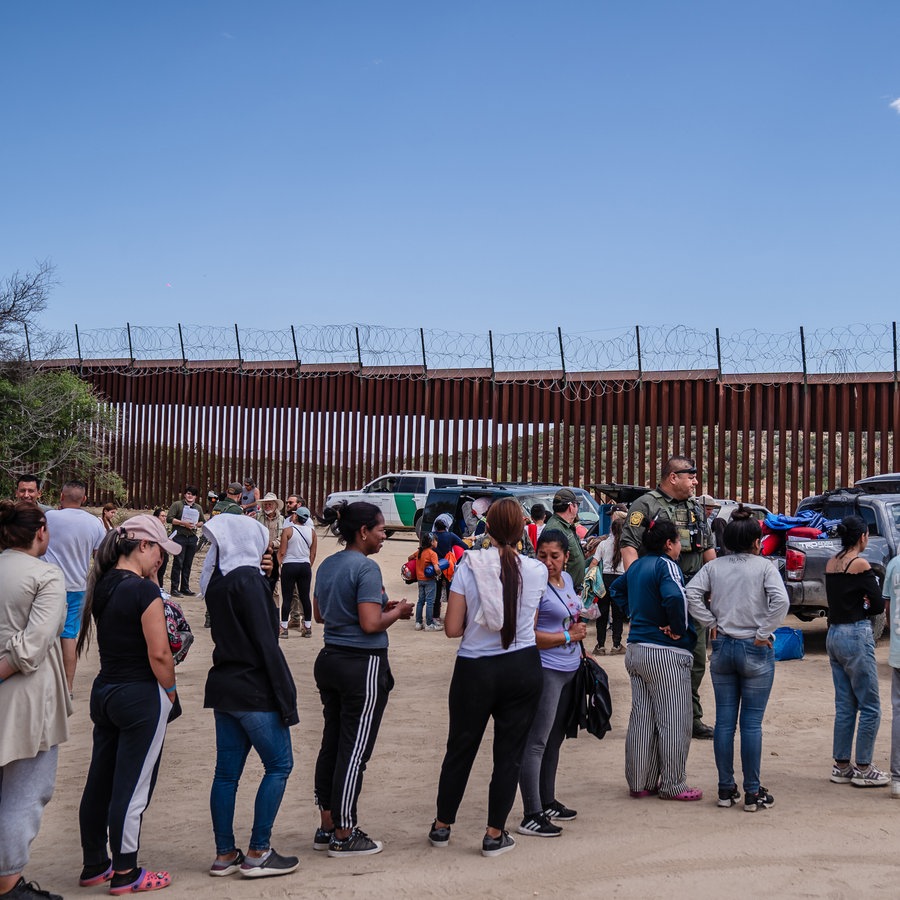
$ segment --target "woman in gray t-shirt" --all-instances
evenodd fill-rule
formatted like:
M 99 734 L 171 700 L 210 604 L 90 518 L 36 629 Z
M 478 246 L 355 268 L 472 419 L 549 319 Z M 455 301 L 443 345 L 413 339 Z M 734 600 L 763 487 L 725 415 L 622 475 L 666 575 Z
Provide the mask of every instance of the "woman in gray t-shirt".
M 387 599 L 379 566 L 370 557 L 379 552 L 386 538 L 384 519 L 377 506 L 363 501 L 326 509 L 326 516 L 332 517 L 331 528 L 346 548 L 324 560 L 317 571 L 313 610 L 315 620 L 324 626 L 324 644 L 313 669 L 323 707 L 324 733 L 315 771 L 315 794 L 322 821 L 314 837 L 314 848 L 335 857 L 368 855 L 380 852 L 383 846 L 357 827 L 357 802 L 367 761 L 371 756 L 393 680 L 387 657 L 387 630 L 397 619 L 409 619 L 414 608 L 406 600 L 391 601 Z

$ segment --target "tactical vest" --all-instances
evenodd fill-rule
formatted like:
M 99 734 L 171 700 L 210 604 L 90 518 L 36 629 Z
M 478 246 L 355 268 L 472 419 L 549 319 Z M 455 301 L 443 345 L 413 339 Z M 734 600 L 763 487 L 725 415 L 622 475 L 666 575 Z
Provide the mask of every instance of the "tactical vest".
M 704 515 L 696 501 L 690 499 L 682 501 L 673 500 L 655 488 L 645 495 L 648 511 L 647 516 L 650 522 L 660 515 L 664 516 L 675 525 L 681 545 L 681 556 L 679 564 L 686 579 L 692 577 L 703 566 L 702 554 L 710 545 L 705 527 Z

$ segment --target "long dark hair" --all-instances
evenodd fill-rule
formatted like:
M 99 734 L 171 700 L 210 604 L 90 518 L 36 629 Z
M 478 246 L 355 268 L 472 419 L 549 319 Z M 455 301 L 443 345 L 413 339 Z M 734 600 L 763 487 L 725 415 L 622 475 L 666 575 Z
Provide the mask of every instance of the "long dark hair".
M 841 539 L 842 549 L 837 553 L 837 557 L 841 557 L 859 542 L 863 535 L 868 532 L 868 527 L 864 519 L 855 515 L 851 515 L 844 517 L 837 527 L 837 532 Z
M 422 553 L 427 550 L 432 548 L 432 543 L 436 536 L 431 532 L 426 532 L 421 535 L 419 547 L 417 553 L 417 559 L 421 558 Z
M 678 537 L 677 529 L 674 523 L 666 518 L 659 517 L 652 521 L 645 530 L 642 541 L 645 550 L 650 554 L 661 555 L 665 553 L 665 546 L 668 541 L 676 541 Z
M 42 510 L 34 503 L 22 500 L 18 501 L 5 499 L 0 502 L 0 550 L 11 548 L 20 549 L 26 549 L 31 547 L 37 533 L 42 526 L 46 525 L 46 519 Z
M 130 539 L 122 526 L 109 530 L 95 553 L 94 562 L 88 578 L 84 601 L 81 627 L 76 646 L 76 654 L 79 658 L 83 651 L 89 646 L 93 624 L 92 612 L 94 595 L 98 584 L 107 573 L 114 568 L 121 557 L 131 555 L 140 545 L 141 541 L 137 539 Z
M 493 503 L 487 513 L 487 531 L 497 543 L 500 556 L 501 570 L 500 576 L 502 587 L 504 615 L 500 636 L 503 648 L 507 649 L 515 638 L 517 627 L 518 603 L 522 588 L 521 564 L 516 545 L 521 538 L 524 528 L 524 517 L 521 505 L 514 498 L 506 497 Z
M 326 508 L 322 515 L 322 520 L 334 535 L 338 537 L 339 543 L 352 544 L 355 540 L 362 527 L 376 528 L 382 515 L 378 506 L 365 501 L 358 501 L 351 503 L 343 501 L 334 506 Z
M 726 548 L 734 553 L 749 553 L 755 541 L 761 539 L 762 531 L 759 522 L 753 515 L 752 511 L 740 504 L 732 513 L 728 522 L 725 526 L 723 534 L 723 540 Z
M 620 518 L 614 518 L 611 523 L 610 528 L 610 534 L 613 538 L 613 545 L 612 566 L 614 571 L 620 566 L 622 558 L 620 542 L 623 527 L 624 519 Z

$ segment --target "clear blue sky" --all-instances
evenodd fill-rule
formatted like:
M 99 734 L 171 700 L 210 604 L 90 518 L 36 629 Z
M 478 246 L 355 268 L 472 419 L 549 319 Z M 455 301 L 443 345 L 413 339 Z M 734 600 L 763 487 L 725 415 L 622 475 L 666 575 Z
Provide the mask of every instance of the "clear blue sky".
M 513 0 L 302 2 L 4 0 L 0 7 L 2 97 L 0 275 L 50 257 L 60 280 L 44 322 L 52 328 L 188 323 L 258 327 L 356 322 L 485 330 L 597 329 L 632 324 L 682 323 L 699 328 L 782 330 L 897 319 L 900 112 L 890 104 L 900 96 L 900 3 L 817 0 L 759 0 L 753 3 L 571 0 L 554 3 Z

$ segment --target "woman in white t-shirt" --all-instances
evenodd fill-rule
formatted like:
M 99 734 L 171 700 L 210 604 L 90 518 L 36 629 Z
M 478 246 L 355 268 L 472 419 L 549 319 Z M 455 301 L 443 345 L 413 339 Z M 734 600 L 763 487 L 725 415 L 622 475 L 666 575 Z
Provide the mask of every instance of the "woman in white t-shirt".
M 294 590 L 296 585 L 302 607 L 303 620 L 300 636 L 308 638 L 312 636 L 312 609 L 310 595 L 312 576 L 312 566 L 315 562 L 317 547 L 317 536 L 314 528 L 309 522 L 310 512 L 304 507 L 300 507 L 286 523 L 281 535 L 281 540 L 278 552 L 278 560 L 281 570 L 282 603 L 281 620 L 281 635 L 287 637 Z
M 547 584 L 547 568 L 540 562 L 520 556 L 515 548 L 523 533 L 524 519 L 521 505 L 510 497 L 492 503 L 487 515 L 487 530 L 493 546 L 484 550 L 467 552 L 456 570 L 444 620 L 447 637 L 462 637 L 449 691 L 449 734 L 438 787 L 437 814 L 428 837 L 433 846 L 446 847 L 488 720 L 494 719 L 493 755 L 494 763 L 488 802 L 487 828 L 482 843 L 482 856 L 496 856 L 514 848 L 515 841 L 504 828 L 515 799 L 522 756 L 542 688 L 543 674 L 534 631 L 536 611 Z

